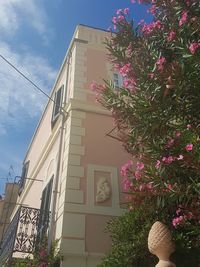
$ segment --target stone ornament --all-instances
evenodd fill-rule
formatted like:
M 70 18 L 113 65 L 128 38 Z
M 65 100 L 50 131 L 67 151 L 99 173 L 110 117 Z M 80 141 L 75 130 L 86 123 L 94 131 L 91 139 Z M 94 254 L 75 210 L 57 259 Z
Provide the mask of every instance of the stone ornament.
M 155 255 L 159 258 L 159 261 L 156 267 L 176 267 L 176 265 L 169 260 L 170 256 L 174 251 L 175 249 L 171 234 L 169 230 L 166 225 L 161 222 L 157 221 L 152 226 L 149 233 L 148 240 L 148 247 L 150 252 Z
M 99 203 L 103 202 L 109 199 L 111 195 L 111 189 L 108 181 L 105 177 L 101 177 L 97 183 L 97 189 L 96 198 L 96 202 Z

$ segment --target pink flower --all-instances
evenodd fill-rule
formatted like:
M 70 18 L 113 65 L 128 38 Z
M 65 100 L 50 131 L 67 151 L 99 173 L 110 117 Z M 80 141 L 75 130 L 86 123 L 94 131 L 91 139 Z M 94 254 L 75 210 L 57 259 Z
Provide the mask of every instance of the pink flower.
M 118 9 L 116 12 L 117 15 L 119 15 L 123 13 L 123 10 L 122 9 Z
M 176 210 L 176 214 L 179 215 L 181 212 L 182 211 L 180 207 Z
M 192 129 L 192 125 L 190 124 L 188 124 L 187 127 L 188 131 L 190 129 Z
M 137 180 L 141 180 L 139 179 L 143 176 L 141 174 L 137 169 L 134 174 L 134 175 L 136 179 Z
M 123 15 L 119 15 L 117 19 L 118 19 L 119 23 L 120 22 L 125 20 L 125 18 Z
M 139 191 L 144 191 L 146 188 L 146 184 L 141 184 L 139 187 Z
M 183 155 L 179 155 L 179 157 L 177 157 L 177 160 L 183 160 L 184 156 L 183 158 Z
M 189 6 L 190 4 L 190 0 L 186 0 L 186 5 Z
M 177 227 L 184 219 L 184 217 L 182 216 L 178 216 L 180 217 L 175 217 L 172 221 L 173 226 L 176 228 L 177 228 Z
M 123 177 L 127 178 L 128 174 L 128 171 L 129 173 L 131 166 L 132 168 L 133 162 L 131 160 L 129 161 L 122 166 L 120 172 Z
M 181 132 L 176 132 L 176 137 L 180 137 L 181 136 Z
M 144 163 L 142 162 L 137 162 L 136 165 L 137 170 L 141 170 L 144 169 Z
M 132 64 L 128 63 L 126 64 L 122 67 L 121 67 L 119 71 L 122 76 L 124 77 L 128 76 L 126 75 L 129 74 L 131 70 L 131 65 Z
M 117 17 L 114 16 L 112 19 L 112 22 L 115 24 L 117 24 Z
M 174 31 L 170 31 L 168 34 L 167 40 L 170 41 L 174 40 L 176 36 L 176 32 Z
M 136 88 L 136 77 L 135 79 L 133 75 L 132 74 L 132 78 L 128 79 L 130 78 L 125 77 L 123 80 L 123 86 L 127 89 L 133 93 L 135 93 L 137 91 Z
M 157 9 L 156 5 L 152 5 L 152 7 L 150 7 L 147 11 L 147 12 L 152 14 L 155 15 L 156 13 L 156 9 Z
M 131 181 L 127 178 L 125 179 L 124 179 L 122 183 L 123 187 L 123 190 L 127 192 L 127 191 L 131 190 L 130 189 L 133 185 Z
M 114 64 L 114 69 L 118 71 L 120 70 L 121 66 L 119 63 L 115 63 L 117 64 Z
M 90 87 L 92 91 L 96 91 L 98 89 L 98 85 L 94 80 L 90 85 Z
M 163 71 L 164 70 L 164 66 L 166 62 L 166 58 L 165 57 L 161 57 L 157 60 L 156 64 L 159 71 Z
M 194 55 L 196 51 L 200 46 L 200 43 L 192 43 L 189 48 L 190 52 Z
M 150 192 L 153 188 L 153 183 L 151 182 L 149 183 L 147 183 L 146 186 L 147 190 L 150 190 Z
M 197 17 L 192 17 L 191 20 L 191 22 L 195 22 L 197 19 Z
M 187 144 L 185 148 L 187 151 L 192 151 L 193 149 L 193 144 Z
M 159 169 L 161 164 L 161 161 L 159 160 L 157 160 L 155 167 L 157 169 Z
M 107 88 L 103 85 L 97 84 L 94 80 L 90 85 L 91 90 L 94 91 L 98 99 L 99 96 L 101 96 L 102 92 Z
M 172 163 L 174 159 L 172 158 L 174 157 L 170 156 L 168 157 L 163 157 L 162 160 L 164 163 L 168 165 Z
M 173 185 L 172 184 L 168 184 L 167 186 L 168 190 L 172 191 L 171 190 L 173 189 Z
M 179 26 L 181 27 L 182 25 L 186 23 L 188 15 L 187 11 L 183 11 L 182 14 L 182 16 L 179 22 Z
M 175 142 L 175 140 L 173 139 L 169 139 L 166 146 L 169 148 L 173 146 Z
M 186 216 L 188 219 L 192 219 L 194 216 L 192 212 L 188 212 Z
M 123 12 L 125 13 L 123 14 L 128 14 L 130 10 L 129 8 L 125 8 Z

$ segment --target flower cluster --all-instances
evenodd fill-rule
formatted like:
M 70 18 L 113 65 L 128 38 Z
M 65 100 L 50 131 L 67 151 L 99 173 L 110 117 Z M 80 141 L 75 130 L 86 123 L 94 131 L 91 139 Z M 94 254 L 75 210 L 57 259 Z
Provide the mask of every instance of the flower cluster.
M 160 57 L 156 62 L 157 68 L 161 73 L 164 69 L 164 67 L 166 63 L 167 62 L 165 57 Z
M 167 41 L 169 41 L 169 42 L 174 40 L 176 37 L 176 32 L 172 30 L 172 31 L 169 32 L 167 37 Z
M 188 16 L 188 12 L 187 11 L 183 11 L 182 14 L 181 18 L 179 22 L 179 26 L 181 27 L 182 26 L 186 23 Z
M 116 64 L 114 64 L 114 69 L 116 70 L 122 75 L 123 79 L 123 86 L 130 91 L 134 93 L 137 91 L 136 87 L 137 83 L 137 79 L 130 63 L 127 63 L 123 65 L 118 63 Z M 131 49 L 131 45 L 128 45 L 130 46 L 126 49 Z
M 190 44 L 189 48 L 190 52 L 194 55 L 195 54 L 197 49 L 200 48 L 200 43 L 193 43 L 191 44 Z
M 195 217 L 192 212 L 187 210 L 188 209 L 185 209 L 181 206 L 180 205 L 176 211 L 176 215 L 173 219 L 172 221 L 172 225 L 176 228 L 184 224 L 184 223 L 188 223 L 189 222 L 193 219 L 196 219 L 193 217 Z
M 148 177 L 145 173 L 144 168 L 145 170 L 145 165 L 143 162 L 139 161 L 136 162 L 136 167 L 134 167 L 134 162 L 132 161 L 128 161 L 128 162 L 124 164 L 121 168 L 121 174 L 123 178 L 122 183 L 124 192 L 130 192 L 134 193 L 139 192 L 153 192 L 154 190 L 154 183 L 151 181 L 150 181 Z
M 141 31 L 146 35 L 147 35 L 151 34 L 154 30 L 159 29 L 159 30 L 163 28 L 162 24 L 160 20 L 158 20 L 149 24 L 147 24 L 145 23 L 142 28 Z
M 99 84 L 94 81 L 90 84 L 90 89 L 95 93 L 97 101 L 99 98 L 100 98 L 103 92 L 106 88 L 104 85 Z
M 112 21 L 112 22 L 114 26 L 114 30 L 118 29 L 117 28 L 118 23 L 125 22 L 126 20 L 125 16 L 128 14 L 129 14 L 129 8 L 126 8 L 122 9 L 118 9 L 116 12 L 116 16 L 113 16 Z

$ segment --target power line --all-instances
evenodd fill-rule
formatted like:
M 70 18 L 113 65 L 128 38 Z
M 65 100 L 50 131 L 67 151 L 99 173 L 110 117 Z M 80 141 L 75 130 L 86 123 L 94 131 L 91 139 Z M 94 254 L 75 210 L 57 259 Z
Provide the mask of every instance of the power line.
M 40 88 L 31 80 L 16 67 L 9 61 L 3 56 L 0 54 L 0 57 L 8 64 L 16 71 L 28 81 L 38 90 L 52 101 L 55 103 L 55 101 L 46 93 Z
M 45 180 L 41 179 L 36 179 L 28 177 L 23 178 L 29 180 L 30 180 L 43 182 Z M 0 177 L 0 180 L 6 180 L 9 178 L 5 177 Z M 19 178 L 20 180 L 21 176 L 15 176 L 15 178 Z
M 9 65 L 17 72 L 25 79 L 30 83 L 39 91 L 43 94 L 57 106 L 66 113 L 67 113 L 62 107 L 57 105 L 54 99 L 53 99 L 44 91 L 38 86 L 34 83 L 36 82 L 34 82 L 24 74 L 16 67 L 2 55 L 0 53 L 0 57 Z

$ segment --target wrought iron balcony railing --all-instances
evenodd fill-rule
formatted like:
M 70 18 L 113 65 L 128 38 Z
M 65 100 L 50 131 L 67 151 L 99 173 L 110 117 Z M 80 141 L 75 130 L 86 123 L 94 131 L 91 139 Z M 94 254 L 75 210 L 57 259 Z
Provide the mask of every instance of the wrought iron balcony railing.
M 0 248 L 0 266 L 3 266 L 3 264 L 13 257 L 13 253 L 17 252 L 26 253 L 33 253 L 35 248 L 36 244 L 41 237 L 41 231 L 47 231 L 49 219 L 49 212 L 45 212 L 46 214 L 44 217 L 44 212 L 42 212 L 38 209 L 27 207 L 21 206 L 16 213 L 8 227 L 3 237 Z M 41 222 L 41 217 L 43 219 Z M 44 220 L 45 217 L 45 222 Z

